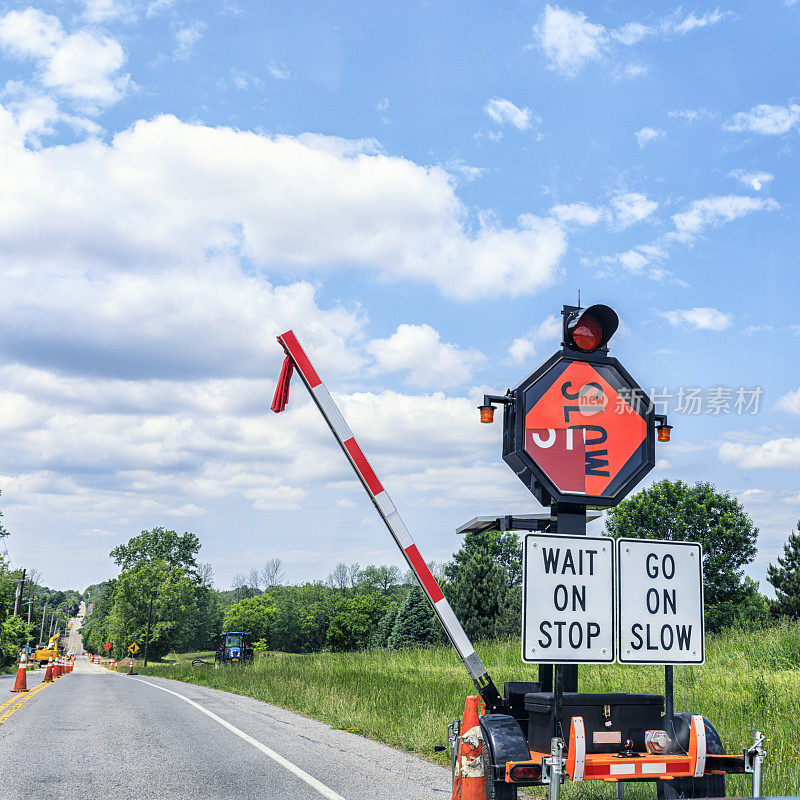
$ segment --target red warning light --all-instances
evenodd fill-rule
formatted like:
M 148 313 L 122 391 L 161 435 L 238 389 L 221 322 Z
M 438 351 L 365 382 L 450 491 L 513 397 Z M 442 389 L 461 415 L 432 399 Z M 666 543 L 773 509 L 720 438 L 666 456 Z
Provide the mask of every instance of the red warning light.
M 579 349 L 585 352 L 591 352 L 598 348 L 602 343 L 604 332 L 601 324 L 596 318 L 589 314 L 584 314 L 580 319 L 577 325 L 572 330 L 572 340 Z

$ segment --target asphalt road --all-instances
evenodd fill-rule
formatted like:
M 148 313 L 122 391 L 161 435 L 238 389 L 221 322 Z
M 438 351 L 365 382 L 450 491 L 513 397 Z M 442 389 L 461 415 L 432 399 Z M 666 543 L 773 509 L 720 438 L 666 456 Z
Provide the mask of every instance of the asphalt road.
M 450 771 L 426 761 L 254 699 L 171 680 L 116 674 L 78 657 L 73 673 L 11 705 L 18 709 L 5 718 L 0 710 L 0 800 L 27 797 L 96 797 L 179 798 L 183 800 L 218 798 L 268 798 L 276 800 L 378 800 L 446 800 L 450 795 Z M 14 676 L 0 676 L 0 708 L 9 698 Z M 28 688 L 37 687 L 45 670 L 28 673 Z

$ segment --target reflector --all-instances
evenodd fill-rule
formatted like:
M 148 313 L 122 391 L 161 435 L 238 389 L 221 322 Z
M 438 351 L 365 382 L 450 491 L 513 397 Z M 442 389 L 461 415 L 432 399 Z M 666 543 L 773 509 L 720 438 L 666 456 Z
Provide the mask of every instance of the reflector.
M 541 765 L 515 765 L 510 770 L 510 777 L 514 780 L 520 781 L 525 780 L 539 780 L 541 777 Z

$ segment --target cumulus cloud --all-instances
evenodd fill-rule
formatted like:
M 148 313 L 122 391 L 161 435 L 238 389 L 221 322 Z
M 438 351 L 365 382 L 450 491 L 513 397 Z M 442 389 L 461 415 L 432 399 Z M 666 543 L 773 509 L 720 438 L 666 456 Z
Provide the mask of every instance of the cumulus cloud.
M 651 127 L 643 127 L 635 133 L 635 137 L 641 149 L 650 142 L 659 138 L 666 137 L 666 132 L 662 129 L 655 129 Z
M 484 112 L 495 122 L 501 125 L 509 124 L 522 131 L 527 130 L 531 127 L 532 114 L 529 108 L 525 107 L 521 108 L 517 106 L 512 102 L 504 98 L 493 97 L 487 103 L 484 108 Z
M 800 105 L 792 104 L 785 106 L 778 106 L 766 104 L 762 104 L 753 107 L 749 111 L 737 113 L 725 123 L 725 128 L 731 131 L 756 133 L 762 135 L 783 135 L 796 128 L 800 122 Z
M 568 75 L 575 75 L 589 61 L 601 59 L 608 45 L 608 34 L 604 26 L 589 22 L 583 12 L 574 12 L 564 9 L 547 5 L 535 33 L 549 62 L 548 67 Z
M 460 299 L 532 293 L 555 282 L 566 247 L 565 235 L 555 220 L 522 214 L 514 227 L 501 227 L 487 220 L 474 226 L 446 170 L 378 154 L 351 141 L 345 149 L 336 137 L 271 137 L 243 131 L 187 124 L 166 115 L 118 133 L 110 143 L 93 140 L 32 154 L 12 149 L 5 163 L 5 180 L 0 186 L 0 229 L 7 261 L 22 252 L 58 257 L 64 269 L 71 263 L 82 270 L 99 265 L 136 265 L 139 271 L 167 262 L 191 264 L 213 253 L 229 253 L 251 259 L 257 267 L 283 271 L 326 272 L 348 265 L 388 279 L 433 282 L 443 293 Z
M 474 368 L 485 360 L 485 356 L 473 348 L 465 349 L 441 341 L 439 333 L 429 325 L 401 324 L 390 338 L 372 340 L 366 349 L 375 357 L 379 371 L 408 371 L 408 384 L 423 388 L 447 388 L 462 384 L 471 378 Z
M 680 35 L 715 24 L 731 17 L 731 13 L 717 9 L 706 12 L 699 16 L 692 12 L 687 16 L 683 16 L 680 9 L 648 25 L 638 22 L 629 22 L 616 29 L 608 29 L 601 24 L 590 22 L 585 14 L 547 5 L 539 23 L 533 30 L 549 62 L 548 67 L 574 77 L 588 62 L 602 60 L 611 50 L 614 44 L 630 47 L 651 36 L 666 37 Z M 645 65 L 631 64 L 621 73 L 630 76 L 640 75 L 647 71 Z
M 743 185 L 756 191 L 760 191 L 764 185 L 775 179 L 773 174 L 761 171 L 751 171 L 740 169 L 730 171 L 729 176 L 734 178 Z
M 538 345 L 545 345 L 559 341 L 562 333 L 561 318 L 555 315 L 550 315 L 539 324 L 530 330 L 525 336 L 514 339 L 508 350 L 512 363 L 523 363 L 538 352 Z
M 749 444 L 734 442 L 723 443 L 719 448 L 719 457 L 723 462 L 730 463 L 745 469 L 800 469 L 800 438 L 792 438 L 786 437 L 766 441 L 760 444 Z
M 562 224 L 573 224 L 587 227 L 592 226 L 597 224 L 607 216 L 607 212 L 605 208 L 593 206 L 584 202 L 567 204 L 561 204 L 554 206 L 550 209 L 550 214 Z
M 125 55 L 119 42 L 107 36 L 99 36 L 89 30 L 80 30 L 67 34 L 58 18 L 33 8 L 28 8 L 22 11 L 11 11 L 0 18 L 0 47 L 11 56 L 21 60 L 34 60 L 38 69 L 37 77 L 42 87 L 52 90 L 61 96 L 80 103 L 85 109 L 93 111 L 117 102 L 123 95 L 130 82 L 129 76 L 119 73 L 125 61 Z
M 610 200 L 616 226 L 620 229 L 625 229 L 636 223 L 646 219 L 658 208 L 658 203 L 650 200 L 643 193 L 628 193 L 611 198 Z
M 780 397 L 777 403 L 777 407 L 785 412 L 796 416 L 800 416 L 800 387 L 796 390 L 788 393 Z
M 716 227 L 758 210 L 773 210 L 779 207 L 778 203 L 773 200 L 746 196 L 729 195 L 725 196 L 712 196 L 698 200 L 692 202 L 688 210 L 673 215 L 677 237 L 685 239 L 690 238 L 701 233 L 709 227 Z
M 661 314 L 673 327 L 691 330 L 705 330 L 720 331 L 729 327 L 732 323 L 732 315 L 710 307 L 697 307 L 690 309 L 686 309 L 663 312 Z

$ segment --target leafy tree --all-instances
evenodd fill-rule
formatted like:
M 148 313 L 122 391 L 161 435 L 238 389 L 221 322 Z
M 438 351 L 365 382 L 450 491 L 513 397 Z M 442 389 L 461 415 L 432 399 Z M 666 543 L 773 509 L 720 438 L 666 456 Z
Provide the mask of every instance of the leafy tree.
M 450 603 L 468 636 L 474 639 L 496 638 L 505 632 L 504 619 L 508 616 L 510 599 L 509 572 L 502 567 L 496 558 L 496 551 L 489 540 L 485 543 L 471 541 L 469 554 L 463 553 L 466 543 L 456 556 L 462 556 L 447 565 L 446 570 L 450 581 L 444 587 Z
M 198 569 L 196 557 L 201 545 L 196 534 L 186 532 L 180 535 L 175 530 L 167 530 L 162 527 L 156 527 L 131 538 L 127 543 L 118 546 L 111 551 L 111 556 L 123 572 L 135 569 L 147 562 L 164 562 L 167 566 L 182 569 L 195 576 Z
M 229 631 L 241 631 L 249 633 L 253 639 L 265 639 L 272 648 L 272 626 L 277 614 L 277 609 L 271 595 L 266 593 L 255 597 L 243 599 L 230 608 L 224 617 L 223 628 Z
M 113 608 L 107 619 L 106 627 L 108 638 L 118 655 L 122 655 L 129 644 L 135 641 L 142 647 L 145 639 L 149 606 L 153 597 L 151 632 L 148 648 L 148 657 L 158 659 L 171 650 L 186 651 L 198 636 L 199 613 L 195 585 L 186 572 L 163 561 L 148 561 L 139 565 L 136 569 L 121 573 L 117 580 Z
M 487 550 L 490 557 L 502 570 L 507 586 L 518 586 L 522 584 L 522 546 L 518 536 L 512 532 L 487 531 L 479 533 L 472 532 L 465 534 L 461 547 L 454 555 L 452 561 L 445 565 L 444 570 L 445 575 L 450 581 L 454 580 L 460 568 L 464 566 L 478 551 Z
M 399 568 L 395 566 L 382 565 L 378 566 L 373 565 L 369 565 L 361 571 L 359 578 L 359 584 L 362 589 L 373 591 L 380 591 L 384 594 L 388 594 L 391 587 L 399 582 L 401 578 L 401 573 Z
M 21 650 L 29 639 L 32 633 L 32 626 L 28 626 L 21 616 L 12 616 L 5 619 L 0 627 L 0 666 L 7 666 L 19 660 Z
M 606 532 L 614 538 L 623 537 L 698 542 L 702 545 L 706 626 L 709 631 L 717 630 L 741 619 L 744 610 L 757 604 L 757 584 L 744 578 L 743 567 L 755 558 L 758 530 L 737 500 L 728 493 L 718 493 L 710 483 L 700 482 L 691 486 L 682 481 L 672 481 L 665 479 L 623 501 L 615 508 L 610 510 L 606 519 Z
M 414 586 L 408 593 L 397 613 L 393 628 L 387 643 L 390 648 L 397 649 L 425 646 L 435 644 L 441 640 L 441 633 L 439 624 L 425 596 L 419 586 Z
M 372 633 L 385 612 L 387 602 L 384 596 L 376 593 L 357 593 L 344 597 L 337 594 L 331 594 L 332 610 L 329 618 L 326 639 L 326 646 L 333 651 L 348 651 L 364 649 L 368 646 Z
M 777 557 L 777 565 L 769 564 L 767 571 L 767 579 L 774 588 L 776 596 L 771 605 L 772 613 L 778 617 L 800 618 L 800 520 L 797 524 L 797 531 L 790 534 L 784 546 L 783 555 Z

